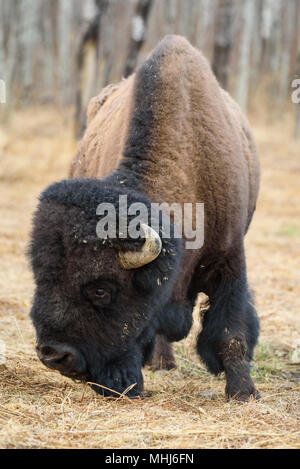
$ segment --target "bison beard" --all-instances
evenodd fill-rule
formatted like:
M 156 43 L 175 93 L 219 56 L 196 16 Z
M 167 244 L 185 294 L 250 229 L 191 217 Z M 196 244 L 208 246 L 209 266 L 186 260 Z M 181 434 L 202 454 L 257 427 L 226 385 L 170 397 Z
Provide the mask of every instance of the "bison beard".
M 259 178 L 257 153 L 248 123 L 230 97 L 220 88 L 203 56 L 184 39 L 176 36 L 169 36 L 162 41 L 133 76 L 122 82 L 109 93 L 92 100 L 88 115 L 88 126 L 71 169 L 72 179 L 53 184 L 41 195 L 39 206 L 34 218 L 30 255 L 36 283 L 36 290 L 31 315 L 37 334 L 37 353 L 43 363 L 67 376 L 91 382 L 94 390 L 105 395 L 118 395 L 135 383 L 127 395 L 136 396 L 143 392 L 142 366 L 149 364 L 154 368 L 175 366 L 171 343 L 187 336 L 192 324 L 192 312 L 198 293 L 203 292 L 209 296 L 209 308 L 205 311 L 197 344 L 199 356 L 212 374 L 226 373 L 226 396 L 245 400 L 259 397 L 250 376 L 250 363 L 259 332 L 259 324 L 248 287 L 243 240 L 255 209 Z M 142 201 L 149 209 L 152 202 L 205 202 L 205 238 L 203 248 L 195 250 L 185 250 L 184 240 L 162 238 L 161 226 L 158 233 L 163 247 L 158 257 L 144 265 L 126 270 L 118 260 L 118 253 L 141 252 L 144 239 L 99 239 L 96 234 L 98 204 L 105 202 L 112 203 L 118 212 L 119 195 L 127 195 L 129 204 Z
M 162 238 L 162 253 L 150 263 L 137 269 L 124 270 L 117 261 L 118 251 L 136 252 L 140 250 L 144 240 L 125 238 L 99 240 L 96 234 L 96 208 L 100 202 L 109 202 L 118 208 L 119 195 L 127 193 L 129 205 L 138 200 L 150 208 L 150 203 L 146 197 L 122 186 L 117 192 L 118 176 L 111 176 L 104 184 L 98 180 L 66 180 L 51 186 L 40 196 L 40 203 L 35 217 L 32 238 L 31 255 L 37 288 L 31 315 L 37 333 L 38 355 L 45 365 L 58 370 L 64 375 L 82 380 L 96 383 L 91 386 L 95 391 L 107 395 L 121 393 L 132 384 L 137 383 L 127 394 L 133 396 L 140 394 L 143 388 L 142 366 L 151 360 L 156 334 L 163 334 L 169 340 L 180 340 L 188 334 L 192 323 L 193 304 L 171 306 L 168 302 L 178 275 L 182 252 L 181 240 Z M 100 286 L 111 291 L 111 301 L 104 305 L 93 297 L 93 293 Z

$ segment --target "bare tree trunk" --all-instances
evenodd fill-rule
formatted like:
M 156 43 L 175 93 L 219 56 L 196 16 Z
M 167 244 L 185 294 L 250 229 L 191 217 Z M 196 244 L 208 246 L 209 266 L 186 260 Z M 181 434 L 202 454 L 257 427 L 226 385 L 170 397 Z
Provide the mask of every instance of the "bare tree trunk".
M 212 37 L 214 33 L 215 12 L 217 9 L 217 0 L 199 0 L 199 16 L 197 24 L 197 28 L 195 40 L 195 45 L 199 47 L 209 59 L 210 57 L 212 63 L 213 59 L 213 48 L 211 42 Z
M 279 93 L 279 86 L 280 64 L 280 54 L 281 42 L 283 33 L 282 26 L 283 0 L 274 0 L 273 9 L 273 27 L 271 33 L 269 50 L 270 50 L 268 59 L 269 63 L 269 69 L 271 73 L 271 79 L 272 77 L 271 85 L 268 90 L 268 99 L 271 104 L 272 102 L 272 110 L 269 114 L 270 119 L 272 120 L 279 114 L 276 111 L 276 106 L 274 106 L 274 100 L 276 102 L 276 98 L 273 97 L 278 97 Z
M 4 80 L 5 59 L 4 42 L 4 0 L 0 0 L 0 79 Z
M 77 83 L 76 96 L 75 125 L 75 134 L 78 138 L 83 134 L 86 124 L 86 112 L 89 101 L 96 92 L 98 70 L 99 48 L 99 42 L 101 22 L 101 17 L 105 14 L 108 4 L 108 0 L 93 0 L 85 3 L 85 16 L 86 22 L 81 32 L 81 36 L 76 57 L 76 85 Z
M 48 99 L 53 97 L 54 90 L 55 76 L 55 56 L 55 43 L 54 39 L 55 33 L 53 21 L 53 17 L 52 13 L 53 3 L 43 0 L 42 7 L 42 32 L 43 48 L 44 52 L 43 57 L 43 73 L 42 78 L 44 90 L 43 95 Z
M 194 45 L 195 45 L 197 31 L 197 27 L 199 19 L 199 0 L 190 0 L 189 5 L 189 13 L 187 17 L 187 24 L 185 24 L 185 35 L 190 42 Z
M 295 108 L 294 117 L 294 127 L 293 136 L 296 140 L 300 135 L 300 102 L 298 102 L 294 104 Z M 299 52 L 298 61 L 298 74 L 300 78 L 300 54 Z M 300 98 L 300 90 L 299 92 L 300 85 L 298 85 L 298 95 Z
M 139 52 L 145 40 L 146 33 L 149 16 L 153 2 L 153 0 L 138 0 L 136 8 L 134 15 L 132 19 L 132 26 L 130 42 L 129 47 L 129 51 L 125 62 L 124 75 L 126 77 L 130 75 L 134 71 L 137 61 Z
M 250 57 L 252 37 L 255 15 L 256 4 L 256 0 L 245 0 L 243 7 L 243 31 L 241 43 L 240 54 L 239 66 L 235 96 L 242 109 L 246 112 L 248 100 L 249 83 L 250 65 Z
M 168 34 L 175 32 L 175 23 L 177 11 L 177 0 L 165 0 L 164 5 L 165 25 L 165 33 Z
M 300 21 L 299 14 L 297 16 L 298 20 L 297 27 L 298 38 L 297 45 L 297 57 L 295 69 L 295 77 L 299 79 L 300 79 L 300 30 L 299 32 L 300 25 Z M 296 140 L 300 135 L 300 102 L 294 104 L 295 108 L 295 112 L 294 117 L 295 115 L 294 129 L 293 136 Z M 300 85 L 298 85 L 298 99 L 300 99 Z M 297 12 L 298 14 L 300 11 L 300 6 L 298 3 L 297 8 Z
M 263 0 L 262 12 L 261 33 L 261 43 L 260 66 L 261 71 L 265 68 L 266 64 L 265 64 L 267 49 L 267 45 L 269 40 L 271 36 L 272 25 L 273 21 L 274 5 L 274 0 Z
M 73 50 L 71 40 L 73 3 L 72 0 L 60 0 L 59 5 L 58 27 L 59 29 L 59 71 L 60 95 L 62 104 L 67 105 L 72 102 L 72 86 L 71 82 L 72 68 L 72 54 Z
M 102 10 L 100 21 L 100 29 L 98 41 L 98 57 L 97 80 L 97 85 L 99 89 L 101 89 L 111 82 L 110 78 L 113 62 L 113 51 L 112 53 L 114 36 L 115 32 L 114 27 L 114 3 L 107 1 L 107 3 L 102 5 Z
M 236 8 L 236 4 L 235 0 L 220 0 L 217 13 L 217 26 L 214 47 L 212 68 L 219 82 L 224 89 L 228 89 L 229 67 L 230 54 L 232 47 L 233 35 L 234 13 Z
M 33 90 L 34 84 L 34 79 L 33 72 L 36 55 L 36 46 L 39 40 L 38 23 L 38 15 L 41 4 L 39 0 L 30 1 L 30 5 L 28 5 L 28 0 L 22 0 L 19 2 L 20 12 L 19 39 L 22 51 L 21 72 L 21 78 L 23 87 L 24 97 L 29 100 L 32 93 L 36 95 L 36 90 Z
M 5 110 L 6 95 L 5 74 L 5 62 L 4 39 L 4 30 L 3 7 L 3 0 L 0 0 L 0 124 L 3 119 L 3 117 Z M 0 130 L 0 137 L 1 135 L 1 128 Z
M 279 107 L 278 111 L 281 113 L 285 105 L 290 88 L 290 56 L 293 34 L 293 29 L 295 16 L 295 5 L 294 1 L 288 1 L 284 7 L 283 16 L 284 14 L 283 23 L 283 32 L 282 43 L 281 56 L 280 71 L 279 94 Z
M 6 51 L 4 60 L 5 62 L 4 73 L 3 73 L 6 86 L 6 102 L 5 109 L 1 117 L 1 122 L 7 123 L 15 100 L 14 99 L 13 88 L 16 77 L 17 56 L 18 44 L 18 33 L 20 16 L 19 13 L 19 3 L 14 0 L 10 1 L 11 2 L 4 1 L 2 6 L 4 21 L 9 27 L 6 42 Z

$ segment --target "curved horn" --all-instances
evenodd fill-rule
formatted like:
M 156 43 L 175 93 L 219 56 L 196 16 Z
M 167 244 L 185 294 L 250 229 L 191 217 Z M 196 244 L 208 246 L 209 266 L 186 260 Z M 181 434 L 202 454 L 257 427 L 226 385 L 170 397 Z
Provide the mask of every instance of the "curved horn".
M 145 224 L 141 223 L 141 227 L 144 233 L 145 237 L 145 241 L 141 251 L 119 251 L 117 258 L 118 262 L 122 269 L 126 270 L 139 268 L 153 261 L 160 254 L 162 247 L 162 243 L 160 237 L 156 231 L 149 226 Z

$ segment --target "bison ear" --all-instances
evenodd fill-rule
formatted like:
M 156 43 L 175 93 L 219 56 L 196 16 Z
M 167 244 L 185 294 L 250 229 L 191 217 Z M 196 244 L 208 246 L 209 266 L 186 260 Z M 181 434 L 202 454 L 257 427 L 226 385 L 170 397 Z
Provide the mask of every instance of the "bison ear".
M 136 269 L 145 265 L 151 262 L 158 257 L 161 251 L 162 247 L 162 242 L 160 237 L 156 231 L 148 225 L 141 223 L 141 227 L 144 233 L 145 241 L 141 250 L 139 251 L 119 251 L 117 255 L 117 260 L 121 268 L 125 270 Z

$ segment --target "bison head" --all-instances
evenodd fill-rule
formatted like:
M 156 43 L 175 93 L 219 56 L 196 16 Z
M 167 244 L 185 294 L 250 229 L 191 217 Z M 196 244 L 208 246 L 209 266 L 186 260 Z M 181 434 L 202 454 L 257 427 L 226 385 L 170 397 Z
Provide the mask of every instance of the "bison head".
M 43 363 L 69 377 L 92 383 L 93 390 L 109 396 L 113 390 L 122 394 L 130 385 L 137 383 L 128 394 L 132 396 L 139 394 L 143 387 L 142 366 L 149 359 L 154 345 L 155 335 L 159 331 L 162 311 L 171 294 L 172 288 L 176 279 L 181 255 L 181 244 L 175 239 L 164 239 L 161 235 L 161 228 L 155 233 L 146 222 L 143 226 L 144 237 L 135 239 L 129 237 L 101 239 L 96 234 L 97 217 L 96 212 L 97 206 L 104 201 L 112 203 L 118 208 L 119 195 L 126 192 L 129 204 L 136 201 L 151 205 L 147 198 L 120 185 L 117 177 L 102 181 L 90 179 L 61 181 L 52 185 L 42 193 L 37 211 L 34 218 L 30 254 L 36 285 L 36 289 L 31 314 L 37 337 L 37 355 Z

